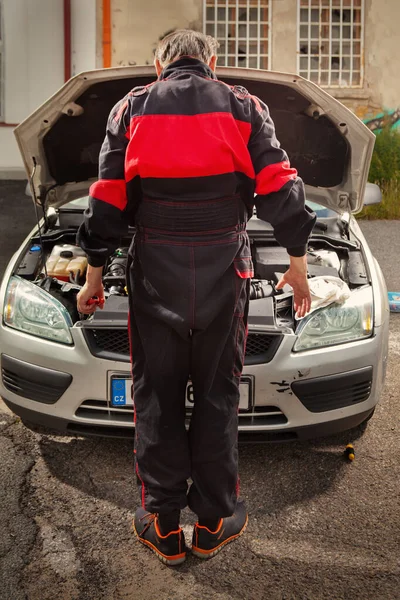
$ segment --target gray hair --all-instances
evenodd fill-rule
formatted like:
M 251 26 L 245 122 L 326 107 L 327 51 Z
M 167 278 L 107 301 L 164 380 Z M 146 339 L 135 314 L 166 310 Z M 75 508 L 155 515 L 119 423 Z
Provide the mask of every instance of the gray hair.
M 195 58 L 208 64 L 212 56 L 216 55 L 219 44 L 217 40 L 211 36 L 202 33 L 197 31 L 182 29 L 173 32 L 165 36 L 159 43 L 155 52 L 155 58 L 158 59 L 163 68 L 172 62 L 183 56 L 189 56 Z

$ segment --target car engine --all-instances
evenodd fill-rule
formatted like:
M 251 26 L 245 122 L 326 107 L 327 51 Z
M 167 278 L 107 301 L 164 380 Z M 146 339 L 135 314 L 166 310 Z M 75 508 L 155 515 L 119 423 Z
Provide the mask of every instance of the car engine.
M 70 230 L 49 231 L 41 240 L 33 238 L 21 259 L 15 274 L 31 281 L 45 290 L 60 301 L 67 309 L 73 322 L 106 319 L 115 322 L 116 312 L 121 316 L 121 324 L 127 316 L 128 309 L 126 279 L 129 244 L 123 245 L 112 254 L 104 267 L 103 280 L 106 298 L 104 309 L 89 317 L 78 314 L 76 307 L 76 296 L 85 282 L 87 260 L 81 249 L 75 246 L 75 233 Z M 290 258 L 285 249 L 272 242 L 252 242 L 252 251 L 255 275 L 251 282 L 250 301 L 250 314 L 259 324 L 277 327 L 296 327 L 293 312 L 293 294 L 290 287 L 286 286 L 281 290 L 276 290 L 276 284 L 289 267 Z M 350 289 L 367 284 L 368 277 L 361 251 L 356 247 L 345 243 L 341 244 L 339 239 L 333 243 L 322 239 L 310 245 L 307 255 L 309 277 L 322 276 L 332 276 L 339 277 L 347 283 Z

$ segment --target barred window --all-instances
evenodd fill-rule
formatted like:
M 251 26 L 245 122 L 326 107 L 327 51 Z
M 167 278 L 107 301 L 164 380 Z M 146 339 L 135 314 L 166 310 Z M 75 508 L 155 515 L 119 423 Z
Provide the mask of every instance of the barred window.
M 298 0 L 299 17 L 298 22 L 298 71 L 300 75 L 322 86 L 333 87 L 360 87 L 363 82 L 363 44 L 364 22 L 364 0 Z
M 220 44 L 218 55 L 218 64 L 224 66 L 231 66 L 270 69 L 270 0 L 205 0 L 204 5 L 204 32 L 216 38 Z

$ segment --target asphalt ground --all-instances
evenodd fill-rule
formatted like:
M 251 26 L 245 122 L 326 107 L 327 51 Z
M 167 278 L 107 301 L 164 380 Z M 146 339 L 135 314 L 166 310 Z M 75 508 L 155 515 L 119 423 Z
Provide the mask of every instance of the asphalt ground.
M 29 430 L 0 404 L 0 600 L 149 600 L 155 598 L 162 600 L 265 600 L 395 600 L 400 598 L 399 536 L 400 526 L 399 481 L 400 448 L 398 442 L 400 403 L 400 314 L 392 314 L 390 330 L 390 354 L 386 387 L 373 419 L 367 425 L 334 437 L 304 443 L 246 446 L 240 448 L 241 489 L 249 510 L 249 525 L 245 535 L 209 562 L 202 562 L 190 556 L 182 567 L 172 569 L 164 566 L 150 552 L 135 541 L 130 530 L 133 513 L 139 502 L 133 471 L 132 443 L 127 441 L 47 435 Z M 0 273 L 34 223 L 34 213 L 30 199 L 23 196 L 24 184 L 0 181 Z M 400 222 L 362 222 L 362 227 L 374 253 L 383 268 L 389 289 L 400 290 L 399 245 Z M 347 442 L 354 442 L 357 457 L 353 463 L 344 461 L 343 450 Z M 184 511 L 184 530 L 189 542 L 193 517 Z

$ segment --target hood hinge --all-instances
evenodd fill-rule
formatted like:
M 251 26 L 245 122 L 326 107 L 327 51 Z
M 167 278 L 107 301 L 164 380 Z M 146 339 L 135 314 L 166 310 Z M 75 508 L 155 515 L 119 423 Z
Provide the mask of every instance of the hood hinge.
M 339 202 L 339 208 L 344 210 L 348 210 L 349 208 L 349 195 L 350 194 L 341 192 L 338 196 Z
M 349 212 L 346 212 L 341 215 L 340 220 L 342 224 L 343 228 L 343 232 L 345 233 L 347 240 L 349 235 L 350 214 Z
M 37 195 L 37 201 L 38 199 L 43 211 L 45 211 L 46 199 L 48 191 L 46 187 L 42 185 L 39 185 L 39 195 Z

